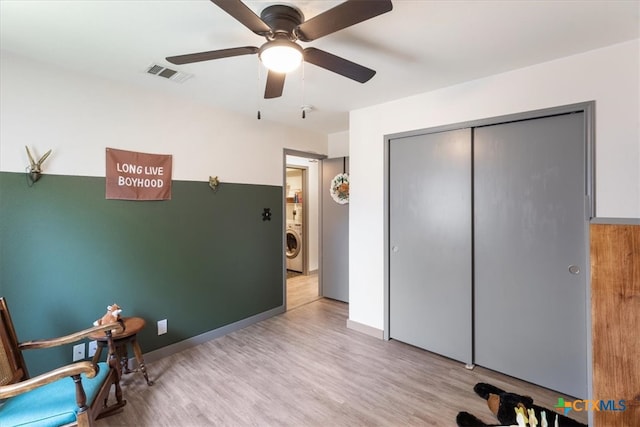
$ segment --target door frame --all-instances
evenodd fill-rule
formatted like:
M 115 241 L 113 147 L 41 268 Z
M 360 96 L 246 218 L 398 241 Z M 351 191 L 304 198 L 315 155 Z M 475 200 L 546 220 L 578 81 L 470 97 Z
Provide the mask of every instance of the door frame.
M 319 163 L 318 180 L 317 184 L 318 188 L 318 195 L 320 196 L 322 180 L 321 177 L 321 164 L 322 160 L 326 159 L 327 155 L 284 148 L 282 158 L 282 192 L 281 201 L 283 214 L 281 227 L 282 229 L 281 236 L 282 234 L 281 250 L 282 258 L 281 265 L 283 276 L 282 290 L 283 296 L 283 308 L 287 311 L 287 280 L 286 257 L 286 175 L 287 167 L 296 167 L 302 169 L 303 167 L 287 164 L 287 156 L 306 158 L 310 160 L 317 160 Z M 318 197 L 318 253 L 320 257 L 322 247 L 322 199 Z M 308 233 L 308 226 L 303 231 L 303 270 L 308 273 L 308 246 L 309 242 Z M 319 259 L 318 274 L 318 289 L 319 295 L 322 295 L 322 272 L 321 263 Z M 307 218 L 308 212 L 303 207 L 303 218 Z M 308 179 L 308 168 L 307 171 L 305 179 Z M 308 181 L 305 186 L 309 187 Z
M 595 173 L 595 100 L 578 103 L 487 118 L 390 134 L 384 136 L 383 204 L 384 208 L 383 216 L 384 220 L 384 263 L 383 267 L 384 277 L 384 320 L 383 339 L 390 340 L 390 308 L 389 304 L 390 286 L 390 158 L 390 145 L 392 140 L 405 137 L 469 128 L 474 128 L 553 116 L 580 112 L 584 113 L 584 131 L 586 148 L 584 181 L 586 216 L 584 223 L 585 248 L 589 249 L 589 228 L 590 220 L 596 216 Z M 589 282 L 590 272 L 589 251 L 585 250 L 585 274 L 586 298 L 585 302 L 587 346 L 586 352 L 588 372 L 587 376 L 588 398 L 591 398 L 592 388 L 591 315 L 589 302 L 591 297 Z

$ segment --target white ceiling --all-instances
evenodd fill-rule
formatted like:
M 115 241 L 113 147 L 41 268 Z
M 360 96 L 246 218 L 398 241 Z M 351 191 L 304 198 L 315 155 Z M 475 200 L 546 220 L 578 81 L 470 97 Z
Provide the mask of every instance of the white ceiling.
M 364 85 L 309 64 L 288 76 L 282 98 L 262 100 L 265 76 L 255 54 L 173 67 L 163 59 L 167 56 L 241 46 L 260 46 L 264 41 L 208 0 L 0 0 L 0 46 L 3 50 L 69 69 L 187 98 L 255 117 L 259 108 L 263 119 L 325 133 L 348 130 L 348 111 L 594 49 L 640 37 L 640 0 L 570 0 L 456 1 L 394 0 L 391 12 L 303 45 L 316 47 L 377 70 L 376 76 Z M 183 84 L 146 74 L 146 68 L 155 62 L 194 75 Z M 326 0 L 289 0 L 308 19 L 342 2 Z M 267 5 L 287 2 L 245 1 L 257 15 Z M 301 105 L 313 105 L 305 120 L 301 118 Z

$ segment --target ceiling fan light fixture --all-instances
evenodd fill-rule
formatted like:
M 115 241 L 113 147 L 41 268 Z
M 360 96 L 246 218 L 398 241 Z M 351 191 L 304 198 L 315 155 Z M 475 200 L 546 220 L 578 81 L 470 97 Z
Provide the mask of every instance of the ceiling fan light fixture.
M 259 51 L 259 57 L 262 62 L 269 70 L 280 73 L 287 73 L 296 69 L 300 66 L 303 58 L 303 51 L 301 47 L 295 43 L 286 39 L 275 39 L 264 44 Z

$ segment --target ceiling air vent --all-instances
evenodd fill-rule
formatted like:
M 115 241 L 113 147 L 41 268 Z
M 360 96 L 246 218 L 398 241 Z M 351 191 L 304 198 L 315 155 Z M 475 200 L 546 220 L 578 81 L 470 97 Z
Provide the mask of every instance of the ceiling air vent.
M 147 73 L 168 79 L 176 82 L 181 83 L 187 80 L 194 75 L 182 72 L 171 69 L 165 67 L 157 64 L 151 64 L 147 69 Z

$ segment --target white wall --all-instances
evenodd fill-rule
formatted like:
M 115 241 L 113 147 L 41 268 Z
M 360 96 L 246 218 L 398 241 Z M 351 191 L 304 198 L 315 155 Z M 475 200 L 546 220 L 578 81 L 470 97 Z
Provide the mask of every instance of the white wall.
M 28 145 L 38 156 L 50 149 L 54 151 L 44 165 L 44 173 L 49 174 L 89 176 L 105 176 L 105 147 L 173 155 L 173 180 L 208 181 L 209 175 L 217 175 L 222 182 L 282 185 L 283 148 L 322 153 L 327 153 L 327 136 L 247 117 L 187 101 L 181 98 L 163 95 L 99 78 L 71 72 L 33 61 L 2 51 L 0 60 L 0 171 L 22 172 L 29 163 L 24 147 Z
M 328 158 L 349 157 L 349 134 L 348 130 L 343 132 L 339 132 L 328 135 Z
M 383 330 L 384 317 L 383 244 L 383 164 L 384 136 L 389 134 L 593 100 L 596 100 L 596 183 L 597 215 L 601 217 L 640 217 L 640 40 L 636 40 L 526 68 L 351 112 L 350 117 L 350 229 L 349 316 L 351 321 Z

